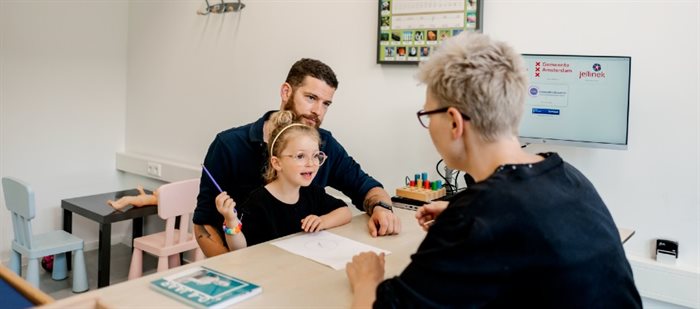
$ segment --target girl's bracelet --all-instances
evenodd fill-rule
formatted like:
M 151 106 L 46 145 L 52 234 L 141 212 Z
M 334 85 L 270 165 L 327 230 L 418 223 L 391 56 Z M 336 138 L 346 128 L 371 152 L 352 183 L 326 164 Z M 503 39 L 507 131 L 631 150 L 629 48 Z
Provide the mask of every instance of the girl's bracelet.
M 229 235 L 233 235 L 238 234 L 241 232 L 242 228 L 242 223 L 240 220 L 236 220 L 238 221 L 237 225 L 233 228 L 228 227 L 228 226 L 225 220 L 223 224 L 223 230 L 225 234 Z

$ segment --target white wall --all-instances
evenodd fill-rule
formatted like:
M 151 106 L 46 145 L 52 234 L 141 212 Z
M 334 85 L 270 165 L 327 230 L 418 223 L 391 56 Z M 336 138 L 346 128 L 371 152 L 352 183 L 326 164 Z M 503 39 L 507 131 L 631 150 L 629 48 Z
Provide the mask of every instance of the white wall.
M 414 114 L 422 106 L 424 89 L 414 81 L 416 66 L 382 66 L 375 64 L 376 42 L 376 1 L 244 1 L 248 5 L 241 14 L 199 16 L 194 13 L 201 2 L 180 2 L 163 7 L 160 2 L 133 1 L 130 7 L 129 60 L 126 150 L 196 165 L 201 161 L 212 138 L 219 131 L 257 119 L 262 112 L 279 106 L 279 86 L 292 62 L 301 57 L 315 57 L 334 67 L 341 83 L 325 124 L 366 170 L 392 189 L 402 184 L 404 176 L 423 170 L 432 171 L 438 158 L 426 133 L 417 123 Z M 680 241 L 680 264 L 695 268 L 699 266 L 698 131 L 698 1 L 562 1 L 485 1 L 485 33 L 509 42 L 522 52 L 632 56 L 632 77 L 629 150 L 621 151 L 532 145 L 532 151 L 556 151 L 586 174 L 596 186 L 608 205 L 618 225 L 635 229 L 637 234 L 625 246 L 633 255 L 650 256 L 652 239 L 666 237 Z
M 438 158 L 425 131 L 417 123 L 414 114 L 422 105 L 424 89 L 414 81 L 416 66 L 382 66 L 375 64 L 377 0 L 288 1 L 248 0 L 242 14 L 199 16 L 195 14 L 204 1 L 161 1 L 129 0 L 99 1 L 40 1 L 0 0 L 0 175 L 21 177 L 35 186 L 40 213 L 37 231 L 60 228 L 60 199 L 112 190 L 148 180 L 125 177 L 114 170 L 115 152 L 124 151 L 197 166 L 216 132 L 256 119 L 262 112 L 279 106 L 279 86 L 292 62 L 302 57 L 319 58 L 334 68 L 341 82 L 325 124 L 361 164 L 390 190 L 402 184 L 404 176 L 423 170 L 431 172 Z M 700 269 L 699 126 L 698 0 L 652 1 L 507 1 L 486 0 L 484 32 L 513 44 L 520 52 L 541 53 L 628 55 L 633 56 L 629 151 L 534 146 L 531 151 L 558 151 L 592 180 L 606 201 L 618 225 L 636 229 L 637 233 L 625 246 L 631 256 L 649 257 L 653 238 L 666 237 L 681 241 L 679 267 Z M 97 236 L 96 224 L 77 218 L 73 226 L 79 236 L 93 243 Z M 0 211 L 1 235 L 10 235 L 9 222 L 5 211 Z M 0 237 L 0 259 L 7 258 L 8 240 Z M 126 232 L 126 225 L 113 229 L 116 236 Z
M 219 131 L 255 120 L 265 111 L 279 106 L 279 87 L 292 63 L 302 57 L 319 58 L 334 68 L 341 82 L 325 124 L 368 172 L 380 180 L 390 190 L 403 184 L 403 177 L 418 171 L 433 171 L 438 159 L 427 134 L 417 123 L 414 114 L 422 106 L 424 90 L 414 79 L 416 66 L 375 65 L 377 1 L 244 1 L 247 6 L 241 14 L 198 16 L 194 12 L 204 4 L 199 1 L 181 1 L 164 7 L 158 2 L 133 0 L 130 6 L 126 151 L 196 166 L 201 162 L 214 135 Z M 680 244 L 679 268 L 697 274 L 700 268 L 700 230 L 698 103 L 698 52 L 699 22 L 698 1 L 505 1 L 487 0 L 485 4 L 484 31 L 496 38 L 509 42 L 522 53 L 546 53 L 632 56 L 632 76 L 629 150 L 621 151 L 535 145 L 530 148 L 533 152 L 556 151 L 586 174 L 597 187 L 618 225 L 635 229 L 637 233 L 625 246 L 629 254 L 646 262 L 651 256 L 653 239 L 663 237 L 678 240 Z
M 0 175 L 20 178 L 32 185 L 36 199 L 37 217 L 33 223 L 34 232 L 39 233 L 61 228 L 60 199 L 111 191 L 122 186 L 115 167 L 115 152 L 124 149 L 125 132 L 126 54 L 128 1 L 23 1 L 1 0 L 0 5 Z M 0 207 L 0 260 L 8 260 L 12 230 L 9 214 L 2 199 Z M 98 237 L 98 225 L 75 215 L 73 227 L 75 233 L 93 247 Z M 123 234 L 128 226 L 123 225 L 114 227 L 115 235 Z
M 649 256 L 653 238 L 666 237 L 679 240 L 681 248 L 680 263 L 697 267 L 699 263 L 700 224 L 698 129 L 698 68 L 698 48 L 699 26 L 698 1 L 615 1 L 611 2 L 559 1 L 562 3 L 538 2 L 495 4 L 487 5 L 486 12 L 498 11 L 487 16 L 487 32 L 506 39 L 523 52 L 542 53 L 632 55 L 632 72 L 629 151 L 617 151 L 545 147 L 533 147 L 538 150 L 552 149 L 558 151 L 591 179 L 608 205 L 618 225 L 634 228 L 638 232 L 625 247 L 636 255 Z

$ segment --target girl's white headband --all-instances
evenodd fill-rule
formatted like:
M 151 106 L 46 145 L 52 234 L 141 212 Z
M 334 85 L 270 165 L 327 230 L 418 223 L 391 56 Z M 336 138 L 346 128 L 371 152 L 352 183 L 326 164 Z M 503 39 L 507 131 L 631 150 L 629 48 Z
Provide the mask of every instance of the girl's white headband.
M 297 123 L 293 123 L 289 125 L 288 125 L 281 130 L 280 131 L 275 137 L 272 142 L 270 148 L 270 154 L 268 155 L 272 156 L 274 154 L 273 152 L 274 146 L 276 141 L 283 132 L 289 128 L 295 126 L 306 126 L 305 124 Z

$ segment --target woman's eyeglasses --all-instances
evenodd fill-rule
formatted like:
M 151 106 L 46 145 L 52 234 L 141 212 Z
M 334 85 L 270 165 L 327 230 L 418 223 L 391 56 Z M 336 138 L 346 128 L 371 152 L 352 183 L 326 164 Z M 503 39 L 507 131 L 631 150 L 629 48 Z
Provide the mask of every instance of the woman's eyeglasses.
M 310 162 L 311 164 L 320 166 L 327 160 L 327 156 L 324 152 L 320 151 L 315 152 L 311 155 L 301 151 L 293 155 L 279 155 L 282 157 L 289 157 L 293 159 L 297 164 L 302 165 L 307 164 L 305 163 Z
M 438 113 L 442 113 L 448 111 L 449 107 L 442 107 L 444 108 L 434 109 L 436 110 L 427 111 L 421 110 L 416 113 L 418 120 L 423 127 L 428 128 L 429 128 L 430 120 L 430 115 Z M 469 121 L 471 118 L 463 113 L 461 111 L 460 113 L 465 121 Z

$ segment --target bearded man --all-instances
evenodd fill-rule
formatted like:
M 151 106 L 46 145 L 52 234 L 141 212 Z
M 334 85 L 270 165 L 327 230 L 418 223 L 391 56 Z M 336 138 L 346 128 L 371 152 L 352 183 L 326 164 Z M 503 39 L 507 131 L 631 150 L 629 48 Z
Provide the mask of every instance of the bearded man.
M 320 168 L 312 184 L 321 187 L 331 186 L 351 198 L 354 205 L 369 215 L 368 230 L 372 237 L 397 234 L 401 231 L 401 222 L 391 209 L 391 198 L 379 182 L 364 172 L 329 131 L 319 128 L 332 102 L 333 96 L 339 84 L 332 69 L 321 61 L 305 58 L 294 63 L 280 89 L 281 109 L 293 111 L 299 122 L 318 128 L 322 141 L 320 150 L 328 155 L 328 159 Z M 219 133 L 211 144 L 205 157 L 204 164 L 222 190 L 226 192 L 236 201 L 244 202 L 253 190 L 264 185 L 263 171 L 268 159 L 268 136 L 271 129 L 268 120 L 273 111 L 269 111 L 256 121 L 242 126 L 232 128 Z M 194 232 L 201 249 L 208 258 L 228 252 L 222 227 L 224 218 L 217 210 L 214 201 L 215 197 L 220 193 L 216 185 L 203 170 L 201 178 L 199 195 L 193 218 Z

